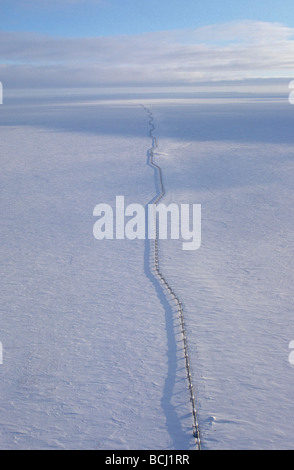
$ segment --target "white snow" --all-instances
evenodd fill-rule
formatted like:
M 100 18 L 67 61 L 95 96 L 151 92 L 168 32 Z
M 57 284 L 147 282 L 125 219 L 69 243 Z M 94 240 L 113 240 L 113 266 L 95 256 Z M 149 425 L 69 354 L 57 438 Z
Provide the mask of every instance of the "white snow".
M 192 421 L 178 320 L 149 272 L 148 246 L 144 241 L 114 240 L 96 241 L 93 236 L 93 208 L 100 203 L 115 204 L 115 196 L 123 195 L 127 203 L 148 204 L 155 195 L 154 171 L 147 165 L 147 151 L 151 146 L 147 115 L 137 101 L 114 102 L 53 100 L 51 96 L 48 102 L 7 100 L 0 108 L 1 198 L 1 317 L 0 341 L 3 346 L 3 363 L 0 367 L 0 449 L 195 449 L 191 432 Z M 162 168 L 166 192 L 165 202 L 202 204 L 203 218 L 202 247 L 196 252 L 183 252 L 181 240 L 160 241 L 161 269 L 183 302 L 202 440 L 203 449 L 293 448 L 294 414 L 294 366 L 289 363 L 289 344 L 294 338 L 293 305 L 293 257 L 294 235 L 293 208 L 293 131 L 294 109 L 286 100 L 203 101 L 163 100 L 143 101 L 153 111 L 158 147 L 155 159 Z
M 176 106 L 158 110 L 158 134 L 159 150 L 169 155 L 160 159 L 167 190 L 167 201 L 202 203 L 202 246 L 199 251 L 189 254 L 183 253 L 176 242 L 162 243 L 162 262 L 172 284 L 184 302 L 189 341 L 198 395 L 198 410 L 203 447 L 207 449 L 293 449 L 294 413 L 293 393 L 294 385 L 294 369 L 289 363 L 288 343 L 294 336 L 293 309 L 293 250 L 294 246 L 293 195 L 293 109 L 286 101 L 282 103 L 272 103 L 216 104 L 197 106 Z

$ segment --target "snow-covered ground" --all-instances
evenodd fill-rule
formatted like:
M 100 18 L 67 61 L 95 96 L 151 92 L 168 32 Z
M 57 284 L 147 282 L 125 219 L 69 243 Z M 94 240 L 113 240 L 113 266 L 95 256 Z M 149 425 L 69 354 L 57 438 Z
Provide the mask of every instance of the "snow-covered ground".
M 138 101 L 93 101 L 50 96 L 47 101 L 7 99 L 0 108 L 1 200 L 1 315 L 0 340 L 3 346 L 3 363 L 0 367 L 0 399 L 1 413 L 0 448 L 5 449 L 192 449 L 196 446 L 191 434 L 192 418 L 177 320 L 149 271 L 148 244 L 143 241 L 116 240 L 98 241 L 93 238 L 93 209 L 99 202 L 114 205 L 116 195 L 124 195 L 127 203 L 147 204 L 155 195 L 154 171 L 147 164 L 147 151 L 151 145 L 147 115 Z M 165 202 L 203 204 L 202 248 L 198 251 L 182 252 L 182 241 L 160 241 L 160 267 L 184 304 L 189 347 L 197 398 L 199 421 L 203 449 L 293 448 L 294 414 L 294 369 L 288 361 L 290 341 L 294 339 L 293 302 L 292 298 L 294 229 L 293 214 L 293 134 L 294 108 L 285 100 L 142 101 L 153 113 L 158 144 L 157 163 L 162 167 L 166 192 Z
M 202 203 L 202 248 L 196 252 L 184 253 L 176 242 L 162 243 L 162 263 L 170 281 L 184 302 L 192 363 L 198 389 L 198 409 L 203 445 L 206 449 L 293 448 L 294 418 L 294 368 L 289 363 L 289 343 L 294 336 L 293 273 L 294 239 L 293 204 L 294 199 L 293 174 L 294 168 L 293 137 L 294 109 L 286 100 L 282 102 L 257 102 L 204 104 L 197 106 L 172 106 L 167 113 L 167 107 L 157 109 L 160 161 L 165 177 L 167 201 Z

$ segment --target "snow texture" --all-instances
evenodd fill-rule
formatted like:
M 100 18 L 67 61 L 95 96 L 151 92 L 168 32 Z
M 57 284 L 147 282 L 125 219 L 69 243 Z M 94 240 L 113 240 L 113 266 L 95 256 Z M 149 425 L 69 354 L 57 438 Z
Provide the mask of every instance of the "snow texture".
M 0 108 L 1 198 L 1 319 L 0 340 L 3 347 L 3 363 L 0 367 L 1 449 L 194 449 L 191 412 L 178 319 L 150 271 L 148 245 L 144 240 L 95 240 L 93 236 L 93 209 L 99 203 L 115 204 L 116 195 L 124 195 L 127 203 L 148 204 L 156 194 L 155 176 L 147 161 L 147 152 L 151 145 L 147 116 L 138 101 L 99 101 L 51 98 L 46 100 L 7 100 Z M 162 169 L 166 193 L 164 202 L 202 204 L 202 247 L 196 252 L 183 252 L 181 240 L 160 241 L 159 249 L 161 269 L 183 303 L 203 449 L 293 449 L 294 413 L 294 366 L 289 363 L 289 343 L 294 340 L 293 303 L 293 258 L 294 236 L 293 207 L 293 133 L 294 109 L 286 99 L 282 100 L 155 100 L 142 103 L 152 110 L 158 146 L 156 160 Z

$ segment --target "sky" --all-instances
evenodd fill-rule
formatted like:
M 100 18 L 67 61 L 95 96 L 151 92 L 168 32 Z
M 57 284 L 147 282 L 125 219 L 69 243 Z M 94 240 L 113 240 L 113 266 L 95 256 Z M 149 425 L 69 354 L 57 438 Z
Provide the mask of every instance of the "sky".
M 79 37 L 106 36 L 125 34 L 137 34 L 146 32 L 163 31 L 179 29 L 189 29 L 207 25 L 225 23 L 237 20 L 250 20 L 279 23 L 294 27 L 294 7 L 293 0 L 194 0 L 0 0 L 0 29 L 7 31 L 31 31 L 55 35 Z
M 89 0 L 0 0 L 0 80 L 7 87 L 32 87 L 159 86 L 193 86 L 197 84 L 231 81 L 290 78 L 294 78 L 294 0 L 244 0 L 240 3 L 233 0 Z

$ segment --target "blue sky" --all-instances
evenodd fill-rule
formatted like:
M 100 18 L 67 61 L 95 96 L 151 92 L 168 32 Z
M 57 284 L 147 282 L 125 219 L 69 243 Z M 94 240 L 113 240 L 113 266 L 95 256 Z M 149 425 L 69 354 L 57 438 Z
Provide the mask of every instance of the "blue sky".
M 134 34 L 157 31 L 195 28 L 200 26 L 230 22 L 236 20 L 251 20 L 280 23 L 294 27 L 294 4 L 293 0 L 194 0 L 35 0 L 1 0 L 0 13 L 0 29 L 7 31 L 26 31 L 44 33 L 54 35 L 80 37 L 117 35 L 122 34 Z
M 6 87 L 112 87 L 116 86 L 141 87 L 184 87 L 223 82 L 256 81 L 262 79 L 294 79 L 294 0 L 245 0 L 241 1 L 223 0 L 148 0 L 0 0 L 0 79 Z

